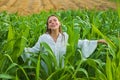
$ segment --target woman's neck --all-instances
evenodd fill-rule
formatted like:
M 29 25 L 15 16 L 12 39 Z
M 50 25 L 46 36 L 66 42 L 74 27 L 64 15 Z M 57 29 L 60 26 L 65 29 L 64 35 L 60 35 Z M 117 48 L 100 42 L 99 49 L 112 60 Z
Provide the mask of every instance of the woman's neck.
M 50 34 L 54 41 L 56 42 L 59 35 L 59 30 L 52 30 Z

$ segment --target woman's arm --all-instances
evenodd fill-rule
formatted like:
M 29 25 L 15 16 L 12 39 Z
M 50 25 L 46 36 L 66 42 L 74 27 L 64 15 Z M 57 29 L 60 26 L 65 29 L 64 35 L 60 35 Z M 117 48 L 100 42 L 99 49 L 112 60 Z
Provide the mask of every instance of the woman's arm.
M 25 46 L 24 50 L 25 54 L 24 52 L 21 56 L 24 62 L 29 58 L 30 58 L 31 55 L 30 52 L 35 53 L 37 53 L 40 49 L 40 41 L 41 43 L 40 37 L 39 39 L 35 45 L 31 48 L 30 47 L 26 48 Z
M 95 50 L 97 48 L 97 44 L 100 43 L 102 43 L 107 44 L 107 43 L 104 39 L 96 40 L 90 40 L 84 39 L 86 40 L 79 40 L 78 43 L 78 47 L 81 48 L 82 53 L 82 57 L 85 58 L 89 57 Z
M 97 40 L 98 43 L 102 43 L 107 44 L 107 42 L 103 39 Z
M 24 51 L 26 52 L 30 52 L 37 53 L 40 49 L 40 41 L 38 41 L 32 48 L 28 47 L 27 49 L 25 46 Z
M 40 51 L 40 44 L 42 40 L 42 39 L 41 35 L 38 40 L 34 46 L 32 47 L 30 47 L 26 48 L 25 46 L 24 50 L 25 52 L 29 52 L 36 53 Z
M 90 40 L 84 39 L 86 40 L 79 40 L 78 43 L 78 47 L 81 48 L 82 56 L 84 58 L 86 58 L 90 56 L 95 50 L 97 46 L 98 41 L 96 40 Z

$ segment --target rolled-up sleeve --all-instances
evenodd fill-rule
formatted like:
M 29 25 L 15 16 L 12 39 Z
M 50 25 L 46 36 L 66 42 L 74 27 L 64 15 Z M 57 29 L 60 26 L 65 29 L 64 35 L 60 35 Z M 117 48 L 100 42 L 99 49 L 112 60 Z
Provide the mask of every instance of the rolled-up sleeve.
M 32 48 L 28 47 L 29 48 L 24 48 L 24 52 L 26 52 L 21 55 L 21 56 L 23 60 L 24 61 L 25 61 L 29 58 L 30 58 L 31 55 L 30 52 L 32 53 L 36 53 L 40 51 L 40 47 L 41 39 L 40 37 L 37 42 Z
M 24 49 L 25 52 L 30 52 L 37 53 L 40 49 L 40 41 L 38 41 L 32 48 L 28 48 L 30 47 Z
M 95 50 L 97 46 L 97 40 L 90 40 L 84 39 L 86 40 L 79 40 L 78 43 L 78 47 L 81 48 L 82 53 L 82 57 L 85 58 L 89 57 Z

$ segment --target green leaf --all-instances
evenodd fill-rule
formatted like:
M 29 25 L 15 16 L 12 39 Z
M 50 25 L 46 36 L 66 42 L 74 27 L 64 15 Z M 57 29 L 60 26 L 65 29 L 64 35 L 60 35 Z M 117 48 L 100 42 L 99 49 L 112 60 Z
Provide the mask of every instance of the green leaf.
M 11 69 L 15 67 L 16 66 L 18 65 L 16 63 L 12 63 L 7 69 L 5 72 L 6 73 Z
M 100 70 L 96 68 L 96 79 L 99 80 L 108 80 L 105 75 L 105 74 L 100 71 Z
M 3 74 L 5 73 L 1 74 L 0 73 L 0 78 L 3 79 L 14 79 L 15 77 L 8 74 Z
M 116 53 L 115 52 L 117 48 L 114 43 L 101 32 L 94 26 L 96 25 L 92 25 L 93 31 L 96 32 L 96 33 L 104 38 L 108 45 L 109 48 L 110 46 L 110 49 L 114 52 L 111 53 L 114 58 L 115 56 L 115 54 L 114 55 L 113 53 L 114 53 Z
M 40 68 L 40 56 L 39 54 L 38 59 L 36 69 L 36 80 L 39 80 Z
M 108 80 L 113 80 L 112 75 L 113 77 L 112 73 L 112 69 L 111 66 L 112 68 L 112 63 L 108 55 L 107 54 L 106 65 L 106 72 Z

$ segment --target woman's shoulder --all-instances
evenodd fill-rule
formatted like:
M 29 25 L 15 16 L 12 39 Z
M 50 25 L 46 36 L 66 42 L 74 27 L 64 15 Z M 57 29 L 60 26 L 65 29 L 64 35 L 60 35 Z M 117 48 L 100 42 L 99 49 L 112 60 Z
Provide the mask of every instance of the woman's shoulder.
M 63 32 L 63 35 L 68 36 L 67 32 Z
M 49 34 L 45 33 L 41 35 L 40 34 L 39 39 L 43 39 L 48 37 L 48 35 Z
M 45 37 L 48 36 L 48 33 L 45 33 L 41 35 L 41 37 Z
M 67 32 L 63 32 L 63 36 L 64 35 L 67 40 L 69 36 L 68 36 Z

